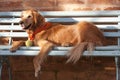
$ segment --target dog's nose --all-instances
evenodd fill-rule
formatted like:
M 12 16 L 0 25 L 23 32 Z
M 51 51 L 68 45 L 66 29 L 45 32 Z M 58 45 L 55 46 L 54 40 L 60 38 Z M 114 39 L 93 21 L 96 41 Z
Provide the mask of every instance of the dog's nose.
M 19 24 L 23 24 L 25 22 L 21 21 L 20 20 Z

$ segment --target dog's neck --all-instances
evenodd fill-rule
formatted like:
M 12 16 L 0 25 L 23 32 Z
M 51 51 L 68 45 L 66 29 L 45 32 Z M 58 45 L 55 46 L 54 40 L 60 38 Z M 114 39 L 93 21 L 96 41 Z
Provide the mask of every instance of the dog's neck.
M 48 22 L 44 22 L 46 23 L 40 25 L 37 27 L 35 28 L 37 29 L 31 30 L 27 30 L 28 35 L 28 39 L 33 41 L 35 37 L 36 34 L 44 30 L 46 30 L 50 28 L 52 24 Z

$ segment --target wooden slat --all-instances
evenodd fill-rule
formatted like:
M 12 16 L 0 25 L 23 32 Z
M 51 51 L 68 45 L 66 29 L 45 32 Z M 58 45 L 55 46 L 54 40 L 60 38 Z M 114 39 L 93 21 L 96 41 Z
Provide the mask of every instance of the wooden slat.
M 22 27 L 19 25 L 12 25 L 14 26 L 10 25 L 0 25 L 0 30 L 22 30 Z
M 2 55 L 9 56 L 7 55 L 12 56 L 33 56 L 37 55 L 39 51 L 39 47 L 21 47 L 20 49 L 13 53 L 12 54 L 9 50 L 11 46 L 0 46 L 0 55 Z M 85 51 L 83 54 L 83 56 L 120 56 L 120 52 L 118 51 L 120 47 L 118 46 L 104 46 L 100 47 L 96 47 L 94 52 L 93 50 L 92 54 L 89 53 L 89 51 Z M 62 56 L 66 55 L 66 54 L 68 51 L 69 50 L 73 47 L 55 47 L 49 54 L 49 55 L 54 56 Z
M 19 23 L 20 19 L 21 18 L 0 18 L 0 23 Z
M 103 22 L 101 23 L 107 22 L 105 23 L 109 22 L 113 22 L 111 23 L 116 22 L 120 22 L 120 19 L 119 21 L 118 17 L 94 17 L 96 18 L 92 17 L 91 18 L 85 17 L 81 18 L 77 17 L 78 18 L 72 17 L 70 18 L 46 18 L 46 21 L 51 22 L 75 22 L 84 21 L 97 22 Z M 18 18 L 0 18 L 0 23 L 20 23 L 18 22 L 22 19 Z
M 26 50 L 17 50 L 16 52 L 12 53 L 8 50 L 0 50 L 0 55 L 4 56 L 2 55 L 7 56 L 34 56 L 38 54 L 39 53 L 39 49 L 38 51 Z M 91 54 L 87 51 L 86 50 L 83 54 L 83 56 L 108 56 L 106 57 L 111 56 L 113 57 L 114 56 L 120 56 L 120 52 L 118 51 L 93 51 L 93 53 Z M 49 55 L 54 56 L 62 56 L 66 55 L 67 51 L 58 51 L 52 50 L 49 54 Z
M 104 32 L 104 34 L 103 32 L 104 36 L 109 37 L 120 37 L 120 32 Z
M 27 37 L 28 36 L 26 32 L 0 32 L 0 37 Z M 104 34 L 103 32 L 104 36 L 109 37 L 120 37 L 120 33 L 118 32 L 104 32 Z
M 116 25 L 114 24 L 110 24 L 106 25 L 105 23 L 105 25 L 103 24 L 101 25 L 96 25 L 98 28 L 108 30 L 115 30 L 115 29 L 119 30 L 120 28 L 116 23 Z M 22 30 L 21 26 L 19 25 L 12 25 L 14 26 L 10 25 L 0 25 L 0 30 Z
M 99 46 L 95 47 L 95 50 L 99 51 L 103 50 L 104 51 L 108 51 L 109 50 L 110 51 L 115 50 L 119 50 L 120 48 L 120 46 L 114 45 L 110 45 L 108 46 Z M 34 50 L 32 51 L 40 50 L 42 48 L 35 46 L 29 47 L 23 46 L 19 48 L 21 49 L 19 50 Z M 62 51 L 67 51 L 73 48 L 74 47 L 66 47 L 56 46 L 58 47 L 54 47 L 53 50 Z M 13 46 L 8 45 L 0 45 L 0 50 L 8 50 Z
M 120 10 L 114 10 L 116 11 L 112 10 L 114 11 L 46 11 L 40 12 L 42 15 L 47 16 L 116 16 L 120 14 Z
M 0 37 L 27 37 L 28 36 L 26 32 L 0 32 Z
M 96 22 L 108 23 L 109 22 L 113 23 L 114 22 L 119 22 L 120 20 L 116 17 L 111 17 L 113 18 L 109 17 L 104 17 L 100 18 L 102 17 L 96 18 L 98 17 L 94 18 L 91 18 L 86 17 L 82 18 L 47 18 L 46 20 L 49 22 L 76 22 L 83 21 Z
M 0 12 L 0 16 L 6 16 L 4 17 L 9 16 L 20 16 L 21 15 L 21 11 L 17 12 L 18 11 L 14 12 Z
M 120 14 L 120 10 L 111 10 L 113 11 L 109 10 L 111 11 L 108 10 L 106 11 L 40 11 L 41 14 L 45 16 L 89 16 L 87 15 L 92 16 L 115 16 Z M 21 11 L 16 11 L 18 12 L 0 12 L 0 16 L 20 16 L 21 15 Z
M 106 30 L 119 30 L 120 28 L 116 23 L 116 25 L 114 24 L 110 24 L 106 25 L 102 24 L 100 25 L 96 25 L 98 28 Z

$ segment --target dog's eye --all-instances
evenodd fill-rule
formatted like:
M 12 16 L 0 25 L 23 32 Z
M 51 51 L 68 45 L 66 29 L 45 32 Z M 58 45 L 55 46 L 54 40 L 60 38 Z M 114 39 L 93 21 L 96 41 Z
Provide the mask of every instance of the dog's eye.
M 29 14 L 28 18 L 32 17 L 30 16 Z

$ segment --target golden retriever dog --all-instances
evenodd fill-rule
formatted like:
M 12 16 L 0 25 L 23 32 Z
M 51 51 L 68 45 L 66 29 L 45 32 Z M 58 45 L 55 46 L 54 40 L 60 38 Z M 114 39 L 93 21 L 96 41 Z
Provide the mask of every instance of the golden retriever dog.
M 8 45 L 9 39 L 10 38 L 5 37 L 7 38 L 0 38 L 0 45 Z
M 67 55 L 68 59 L 67 62 L 72 62 L 74 63 L 79 60 L 80 57 L 82 53 L 86 50 L 91 51 L 89 52 L 93 51 L 95 46 L 99 46 L 106 45 L 106 40 L 102 33 L 96 26 L 89 22 L 83 21 L 80 22 L 72 25 L 67 25 L 57 24 L 46 22 L 44 17 L 38 13 L 38 11 L 31 9 L 30 10 L 26 10 L 22 12 L 20 24 L 24 31 L 25 30 L 29 36 L 28 37 L 29 40 L 33 41 L 34 45 L 41 47 L 41 48 L 37 56 L 36 55 L 33 61 L 34 66 L 35 70 L 35 76 L 38 76 L 38 73 L 41 69 L 41 65 L 44 61 L 46 58 L 48 54 L 52 49 L 53 47 L 58 46 L 74 46 L 70 51 L 69 50 Z M 22 40 L 18 42 L 14 44 L 13 44 L 10 50 L 12 52 L 16 51 L 20 46 L 24 44 L 25 41 L 22 41 Z

